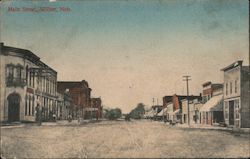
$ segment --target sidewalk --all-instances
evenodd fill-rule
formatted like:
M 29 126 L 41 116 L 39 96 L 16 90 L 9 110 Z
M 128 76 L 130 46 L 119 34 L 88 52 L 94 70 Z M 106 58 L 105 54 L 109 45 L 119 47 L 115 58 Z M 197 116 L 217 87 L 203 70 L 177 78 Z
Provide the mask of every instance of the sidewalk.
M 79 123 L 78 120 L 73 120 L 70 122 L 67 120 L 58 120 L 55 122 L 42 122 L 41 126 L 66 126 L 81 125 L 90 123 L 94 123 L 102 121 L 102 119 L 98 119 L 100 120 L 81 120 Z M 38 126 L 38 123 L 34 122 L 30 123 L 14 122 L 16 123 L 9 123 L 1 124 L 0 127 L 3 128 L 15 128 L 27 126 Z
M 199 129 L 214 130 L 231 131 L 229 132 L 238 133 L 245 133 L 250 135 L 250 128 L 240 128 L 224 127 L 214 125 L 210 125 L 196 124 L 190 124 L 190 126 L 187 124 L 177 124 L 173 126 L 177 127 L 182 128 Z M 170 123 L 166 124 L 169 125 L 169 124 Z

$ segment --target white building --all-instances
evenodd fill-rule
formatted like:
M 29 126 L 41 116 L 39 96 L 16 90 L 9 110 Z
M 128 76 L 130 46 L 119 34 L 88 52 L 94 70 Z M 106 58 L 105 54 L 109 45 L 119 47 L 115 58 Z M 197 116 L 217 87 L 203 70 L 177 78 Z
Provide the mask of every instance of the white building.
M 224 73 L 224 92 L 223 90 L 224 98 L 224 112 L 225 122 L 228 126 L 232 127 L 243 128 L 249 128 L 250 126 L 250 92 L 249 83 L 250 79 L 249 66 L 244 66 L 242 65 L 243 61 L 237 61 L 222 69 Z
M 0 118 L 1 122 L 26 121 L 35 121 L 39 111 L 43 120 L 48 120 L 57 109 L 57 92 L 56 94 L 57 86 L 57 72 L 48 66 L 40 60 L 40 58 L 30 51 L 28 50 L 6 46 L 2 43 L 0 43 L 0 86 L 1 84 L 0 93 Z

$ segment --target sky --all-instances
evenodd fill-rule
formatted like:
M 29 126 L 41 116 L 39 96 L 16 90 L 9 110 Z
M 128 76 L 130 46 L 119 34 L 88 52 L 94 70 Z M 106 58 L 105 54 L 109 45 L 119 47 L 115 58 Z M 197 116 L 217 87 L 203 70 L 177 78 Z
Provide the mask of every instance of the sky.
M 86 80 L 92 89 L 92 97 L 101 97 L 104 106 L 121 108 L 123 112 L 128 112 L 141 102 L 148 106 L 152 105 L 152 99 L 158 100 L 158 104 L 162 104 L 162 97 L 166 95 L 180 94 L 186 95 L 186 84 L 183 80 L 183 75 L 190 75 L 189 88 L 190 94 L 197 95 L 202 92 L 202 84 L 208 81 L 223 83 L 223 73 L 219 70 L 238 60 L 243 60 L 243 65 L 249 65 L 249 19 L 248 15 L 249 11 L 247 0 L 146 0 L 90 0 L 38 1 L 24 0 L 14 1 L 4 0 L 1 4 L 1 29 L 0 40 L 6 45 L 30 50 L 41 58 L 41 60 L 57 71 L 59 81 L 77 81 Z M 39 7 L 56 8 L 56 11 L 41 11 Z M 19 11 L 11 11 L 10 8 L 19 8 Z M 59 9 L 64 6 L 64 11 Z

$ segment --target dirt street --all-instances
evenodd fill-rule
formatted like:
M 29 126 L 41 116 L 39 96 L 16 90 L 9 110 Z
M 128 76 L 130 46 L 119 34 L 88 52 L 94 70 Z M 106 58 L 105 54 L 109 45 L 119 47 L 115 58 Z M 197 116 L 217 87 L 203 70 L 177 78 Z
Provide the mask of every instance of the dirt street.
M 246 135 L 240 136 L 225 131 L 209 130 L 187 129 L 164 125 L 163 123 L 151 121 L 134 121 L 130 122 L 120 121 L 104 121 L 97 123 L 92 123 L 79 126 L 75 125 L 67 126 L 28 126 L 17 128 L 1 128 L 1 154 L 3 157 L 32 158 L 78 158 L 119 157 L 141 157 L 139 158 L 148 157 L 162 157 L 166 158 L 181 157 L 250 157 L 250 137 Z

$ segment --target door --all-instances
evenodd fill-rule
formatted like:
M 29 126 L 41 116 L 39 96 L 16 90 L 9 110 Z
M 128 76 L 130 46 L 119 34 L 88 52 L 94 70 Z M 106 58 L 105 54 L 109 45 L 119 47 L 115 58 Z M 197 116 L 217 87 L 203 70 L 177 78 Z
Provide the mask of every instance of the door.
M 14 93 L 14 94 L 9 95 L 7 99 L 8 99 L 8 120 L 9 122 L 20 121 L 20 96 L 18 94 Z
M 234 125 L 234 101 L 232 100 L 233 101 L 229 101 L 229 125 Z

